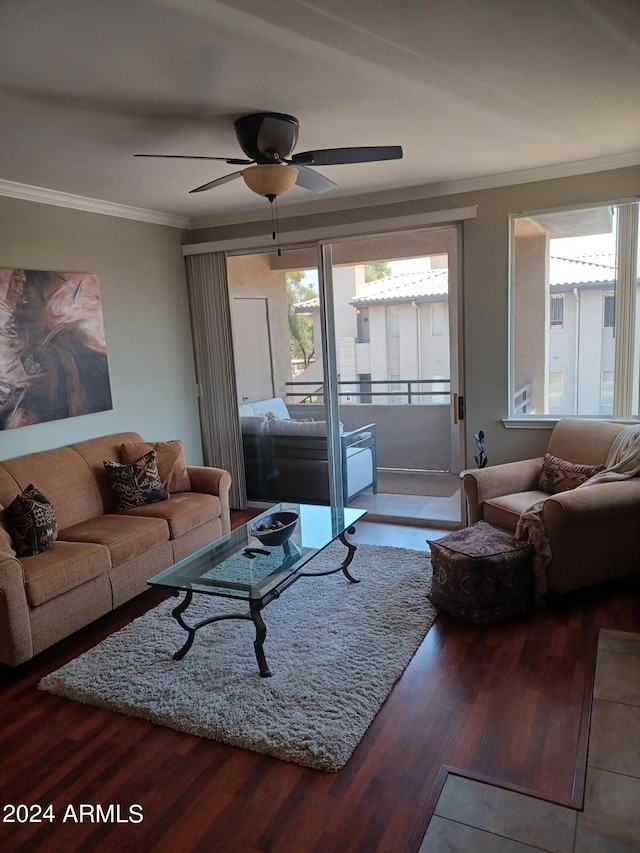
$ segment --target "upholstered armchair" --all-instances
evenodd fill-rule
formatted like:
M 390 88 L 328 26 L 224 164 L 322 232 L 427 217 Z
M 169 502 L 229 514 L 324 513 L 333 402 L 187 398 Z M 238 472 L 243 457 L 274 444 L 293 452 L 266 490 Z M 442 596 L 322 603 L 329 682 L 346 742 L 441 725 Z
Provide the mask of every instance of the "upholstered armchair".
M 640 571 L 640 476 L 614 482 L 595 483 L 587 488 L 573 488 L 553 494 L 549 490 L 549 481 L 541 480 L 545 457 L 531 459 L 462 472 L 462 480 L 470 525 L 482 519 L 498 528 L 514 533 L 522 513 L 539 501 L 543 501 L 540 517 L 551 552 L 551 559 L 546 568 L 548 589 L 561 594 L 610 579 Z M 611 422 L 567 418 L 560 421 L 553 429 L 547 449 L 548 454 L 578 466 L 604 466 L 612 444 L 625 425 Z

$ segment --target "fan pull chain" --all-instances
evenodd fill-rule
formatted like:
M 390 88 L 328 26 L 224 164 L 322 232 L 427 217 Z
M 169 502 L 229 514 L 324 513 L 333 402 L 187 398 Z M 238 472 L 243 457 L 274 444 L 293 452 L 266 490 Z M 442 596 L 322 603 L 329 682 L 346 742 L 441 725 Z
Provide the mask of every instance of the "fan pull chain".
M 280 258 L 281 252 L 279 236 L 278 217 L 277 196 L 273 195 L 266 195 L 271 204 L 272 239 L 277 242 L 277 253 Z

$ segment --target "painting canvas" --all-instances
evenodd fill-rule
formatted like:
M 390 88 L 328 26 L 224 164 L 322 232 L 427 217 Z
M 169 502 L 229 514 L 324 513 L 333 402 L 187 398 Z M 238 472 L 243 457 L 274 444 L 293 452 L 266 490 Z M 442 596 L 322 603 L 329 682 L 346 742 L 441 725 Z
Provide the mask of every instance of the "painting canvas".
M 112 409 L 112 403 L 99 281 L 97 275 L 7 268 L 0 268 L 0 429 L 8 429 Z

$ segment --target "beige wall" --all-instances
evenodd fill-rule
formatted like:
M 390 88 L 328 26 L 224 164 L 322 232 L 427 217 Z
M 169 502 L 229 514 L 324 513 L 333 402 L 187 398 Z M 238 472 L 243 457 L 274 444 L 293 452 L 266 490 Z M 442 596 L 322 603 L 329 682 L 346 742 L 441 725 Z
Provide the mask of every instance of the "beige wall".
M 465 221 L 463 232 L 463 268 L 464 362 L 467 410 L 466 430 L 467 464 L 474 465 L 473 456 L 477 451 L 472 435 L 481 429 L 485 431 L 487 451 L 491 465 L 543 452 L 550 432 L 545 429 L 505 429 L 501 420 L 508 414 L 508 371 L 509 337 L 508 333 L 509 213 L 612 201 L 640 194 L 640 165 L 622 169 L 424 199 L 289 219 L 284 219 L 286 208 L 281 206 L 281 241 L 286 243 L 286 231 L 385 218 L 393 216 L 478 204 L 477 219 Z M 192 243 L 242 236 L 270 234 L 267 221 L 234 225 L 191 232 Z
M 0 265 L 57 270 L 87 270 L 100 276 L 114 407 L 113 411 L 0 432 L 0 459 L 124 429 L 135 429 L 151 440 L 183 437 L 190 461 L 197 462 L 201 456 L 189 320 L 180 243 L 270 233 L 267 221 L 191 232 L 190 236 L 171 228 L 8 198 L 0 198 Z M 474 433 L 483 428 L 491 464 L 540 453 L 546 445 L 549 431 L 525 429 L 505 430 L 501 420 L 508 412 L 508 285 L 509 253 L 508 217 L 509 213 L 612 201 L 640 194 L 640 166 L 587 175 L 370 207 L 280 220 L 282 236 L 286 242 L 286 231 L 478 204 L 478 218 L 464 222 L 463 268 L 464 358 L 467 407 L 467 459 L 473 466 Z
M 0 266 L 61 271 L 87 271 L 98 275 L 100 280 L 113 404 L 113 410 L 0 432 L 0 460 L 118 431 L 135 430 L 150 440 L 183 439 L 188 460 L 197 465 L 202 459 L 189 315 L 181 244 L 187 236 L 178 229 L 37 203 L 0 197 Z

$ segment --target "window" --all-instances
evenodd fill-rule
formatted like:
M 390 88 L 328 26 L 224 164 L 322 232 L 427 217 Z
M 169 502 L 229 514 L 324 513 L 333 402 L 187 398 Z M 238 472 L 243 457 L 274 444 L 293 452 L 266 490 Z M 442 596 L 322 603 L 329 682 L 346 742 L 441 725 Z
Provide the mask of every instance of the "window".
M 604 295 L 604 328 L 615 328 L 615 295 L 611 293 Z
M 514 419 L 559 414 L 588 416 L 611 415 L 617 419 L 637 418 L 640 380 L 640 301 L 637 259 L 639 203 L 633 202 L 562 210 L 524 213 L 511 216 L 511 287 L 510 414 Z M 563 364 L 561 373 L 554 365 Z
M 360 396 L 357 400 L 358 403 L 366 403 L 370 404 L 373 402 L 372 393 L 371 373 L 362 373 L 358 375 Z
M 601 383 L 600 400 L 602 409 L 612 411 L 614 391 L 614 371 L 602 370 Z
M 356 312 L 356 319 L 357 329 L 356 331 L 358 343 L 370 343 L 369 328 L 369 310 L 366 306 L 365 308 L 358 308 Z
M 550 329 L 562 329 L 564 325 L 564 296 L 552 296 L 550 299 Z
M 397 305 L 392 305 L 387 307 L 387 335 L 389 339 L 396 339 L 400 337 L 399 320 L 399 309 Z
M 549 407 L 562 407 L 564 404 L 564 374 L 560 371 L 554 371 L 549 373 L 549 378 L 548 401 Z
M 403 389 L 400 375 L 392 373 L 390 376 L 390 383 L 389 388 L 391 397 L 389 401 L 393 404 L 399 404 L 405 401 L 403 398 L 401 393 Z
M 431 336 L 444 336 L 444 303 L 432 303 L 431 308 Z

